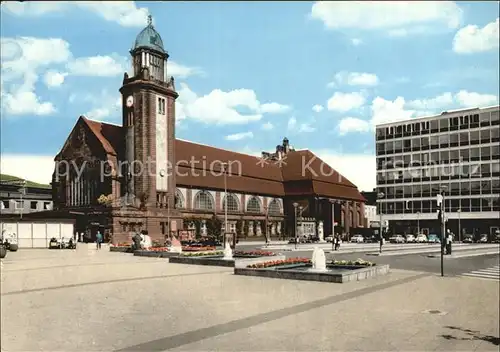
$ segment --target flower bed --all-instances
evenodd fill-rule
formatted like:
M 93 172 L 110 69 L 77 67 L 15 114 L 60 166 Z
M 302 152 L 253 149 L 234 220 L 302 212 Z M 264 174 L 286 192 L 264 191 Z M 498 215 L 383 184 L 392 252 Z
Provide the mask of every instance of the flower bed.
M 336 266 L 375 266 L 376 264 L 372 262 L 366 261 L 362 259 L 358 259 L 354 261 L 345 261 L 347 260 L 336 261 L 334 260 L 326 264 Z
M 211 250 L 213 251 L 199 252 L 192 252 L 182 253 L 181 255 L 185 257 L 196 257 L 215 256 L 223 256 L 225 252 L 221 251 L 217 251 Z
M 129 243 L 122 242 L 124 243 L 119 243 L 115 245 L 110 245 L 113 247 L 129 247 L 132 245 Z
M 268 251 L 254 250 L 256 251 L 234 251 L 233 256 L 236 257 L 247 257 L 251 258 L 258 257 L 275 256 L 277 254 L 276 253 Z
M 277 260 L 264 262 L 248 265 L 247 268 L 265 268 L 281 266 L 285 265 L 306 264 L 311 264 L 311 260 L 308 258 L 287 258 L 289 259 L 281 260 Z
M 147 249 L 141 249 L 145 251 L 158 252 L 168 252 L 170 251 L 168 247 L 151 247 Z
M 199 252 L 212 251 L 216 250 L 216 247 L 212 246 L 183 246 L 182 249 L 183 252 Z

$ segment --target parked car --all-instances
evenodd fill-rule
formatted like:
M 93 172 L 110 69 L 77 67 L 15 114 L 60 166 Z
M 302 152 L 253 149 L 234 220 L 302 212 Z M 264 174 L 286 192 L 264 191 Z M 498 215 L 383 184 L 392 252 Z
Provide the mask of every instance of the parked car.
M 488 235 L 486 234 L 481 234 L 480 236 L 480 240 L 479 238 L 478 243 L 487 243 L 488 241 Z
M 352 235 L 350 242 L 353 243 L 363 243 L 364 241 L 364 239 L 362 235 L 354 235 L 353 237 Z
M 439 243 L 441 242 L 439 237 L 435 234 L 429 234 L 428 237 L 428 243 Z
M 416 241 L 418 243 L 427 243 L 428 241 L 428 239 L 426 235 L 424 234 L 421 234 L 417 235 L 415 242 Z
M 389 241 L 391 242 L 389 243 L 403 243 L 405 242 L 405 238 L 401 235 L 396 235 L 391 237 L 390 237 Z
M 465 234 L 462 240 L 463 243 L 473 243 L 473 235 L 471 234 Z
M 407 234 L 405 239 L 406 243 L 412 243 L 416 242 L 416 239 L 414 235 L 410 234 L 408 236 Z
M 7 250 L 2 243 L 1 245 L 0 243 L 0 257 L 1 259 L 5 258 L 7 254 Z
M 333 238 L 335 238 L 331 235 L 329 236 L 328 236 L 325 238 L 326 242 L 330 242 L 329 243 L 333 242 Z

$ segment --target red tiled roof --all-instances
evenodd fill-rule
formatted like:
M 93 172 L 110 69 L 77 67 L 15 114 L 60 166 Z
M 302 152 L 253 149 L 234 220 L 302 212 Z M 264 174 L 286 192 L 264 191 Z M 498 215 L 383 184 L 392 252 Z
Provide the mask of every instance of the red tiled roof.
M 288 153 L 281 164 L 273 161 L 259 162 L 260 158 L 245 154 L 230 151 L 177 139 L 176 141 L 177 177 L 176 181 L 178 186 L 220 189 L 224 189 L 224 178 L 206 170 L 220 171 L 221 162 L 229 162 L 228 168 L 227 187 L 234 191 L 281 196 L 288 195 L 312 195 L 361 201 L 366 201 L 354 184 L 344 177 L 315 155 L 310 150 L 293 151 Z M 113 155 L 119 155 L 123 147 L 123 132 L 120 126 L 90 120 L 82 115 L 81 120 L 85 122 L 101 143 L 106 152 Z M 195 163 L 189 162 L 195 159 Z

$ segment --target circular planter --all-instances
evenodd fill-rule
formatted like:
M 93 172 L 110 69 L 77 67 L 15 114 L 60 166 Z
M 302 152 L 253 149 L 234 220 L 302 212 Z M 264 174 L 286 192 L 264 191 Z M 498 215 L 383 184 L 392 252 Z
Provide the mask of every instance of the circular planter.
M 9 249 L 10 251 L 15 252 L 18 250 L 18 244 L 10 244 Z
M 7 252 L 6 248 L 2 245 L 0 247 L 0 258 L 5 258 L 7 254 Z

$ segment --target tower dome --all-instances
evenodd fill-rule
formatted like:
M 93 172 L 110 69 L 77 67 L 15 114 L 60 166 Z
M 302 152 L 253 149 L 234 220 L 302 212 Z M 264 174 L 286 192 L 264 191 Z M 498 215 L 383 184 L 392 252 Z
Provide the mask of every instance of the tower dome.
M 155 29 L 152 23 L 152 17 L 150 14 L 148 17 L 148 25 L 137 35 L 134 46 L 133 50 L 136 50 L 140 48 L 148 48 L 162 53 L 166 53 L 164 49 L 163 42 L 159 33 Z

